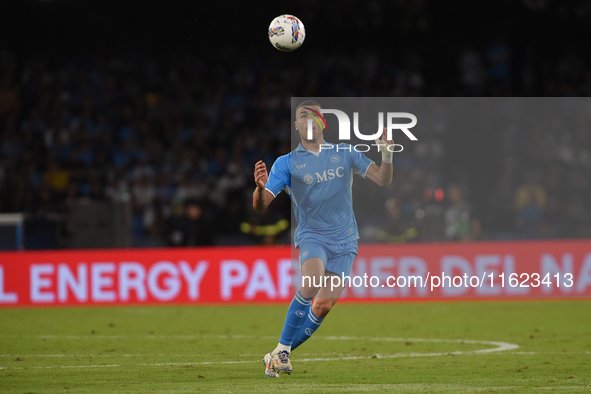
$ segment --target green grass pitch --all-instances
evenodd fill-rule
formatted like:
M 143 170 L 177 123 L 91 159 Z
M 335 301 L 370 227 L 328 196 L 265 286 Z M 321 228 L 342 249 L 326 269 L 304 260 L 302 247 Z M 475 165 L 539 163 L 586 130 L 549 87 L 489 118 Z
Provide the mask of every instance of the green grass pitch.
M 445 392 L 508 391 L 591 391 L 591 301 L 541 301 L 397 303 L 385 304 L 340 304 L 335 307 L 315 336 L 292 354 L 293 373 L 276 379 L 264 378 L 263 354 L 274 349 L 288 305 L 260 306 L 213 306 L 173 307 L 9 309 L 0 310 L 0 392 L 34 393 L 69 392 L 256 392 L 271 391 L 292 392 Z

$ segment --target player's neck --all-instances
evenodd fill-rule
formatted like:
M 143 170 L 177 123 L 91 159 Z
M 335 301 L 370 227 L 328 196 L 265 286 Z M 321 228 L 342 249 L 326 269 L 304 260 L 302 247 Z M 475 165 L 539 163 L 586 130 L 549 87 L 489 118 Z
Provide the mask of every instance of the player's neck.
M 322 142 L 324 141 L 310 141 L 302 139 L 301 143 L 304 148 L 308 151 L 310 151 L 316 153 L 320 151 L 320 144 L 324 143 Z

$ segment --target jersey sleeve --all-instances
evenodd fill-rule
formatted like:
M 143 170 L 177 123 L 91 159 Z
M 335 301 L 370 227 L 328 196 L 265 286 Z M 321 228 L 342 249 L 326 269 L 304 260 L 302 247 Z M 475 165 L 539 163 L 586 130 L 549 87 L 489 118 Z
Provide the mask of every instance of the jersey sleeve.
M 352 166 L 354 173 L 360 175 L 364 178 L 366 177 L 367 171 L 369 167 L 374 161 L 370 159 L 361 152 L 352 149 L 351 155 L 352 159 Z
M 289 185 L 290 180 L 291 168 L 290 158 L 286 155 L 279 157 L 272 166 L 267 182 L 265 186 L 265 189 L 272 193 L 275 198 L 285 187 Z

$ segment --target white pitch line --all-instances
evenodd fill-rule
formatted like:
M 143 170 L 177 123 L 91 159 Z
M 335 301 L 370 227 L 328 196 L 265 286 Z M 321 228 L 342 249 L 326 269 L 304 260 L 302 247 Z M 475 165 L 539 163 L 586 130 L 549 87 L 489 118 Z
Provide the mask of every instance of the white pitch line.
M 474 340 L 452 339 L 434 339 L 412 338 L 380 338 L 356 337 L 334 336 L 329 336 L 325 337 L 318 337 L 320 338 L 330 340 L 365 340 L 385 342 L 425 342 L 448 343 L 455 343 L 478 344 L 496 346 L 495 348 L 485 349 L 474 351 L 472 352 L 483 353 L 493 352 L 517 349 L 519 345 L 504 342 L 490 341 Z
M 29 354 L 25 355 L 17 354 L 0 354 L 0 357 L 13 358 L 32 358 L 36 357 L 45 358 L 84 358 L 107 357 L 187 357 L 187 354 L 51 354 L 41 355 Z M 562 355 L 585 354 L 591 354 L 591 351 L 578 351 L 566 352 L 562 351 L 550 352 L 538 352 L 531 351 L 527 352 L 510 352 L 511 355 Z M 336 357 L 326 359 L 333 360 L 347 359 L 348 356 L 333 352 L 325 353 L 304 353 L 299 356 L 312 356 L 331 355 Z M 406 355 L 410 357 L 425 355 L 437 355 L 434 353 L 399 353 L 391 357 L 404 357 L 400 355 Z M 261 354 L 239 354 L 240 357 L 257 357 Z M 304 358 L 297 361 L 309 361 L 322 360 L 316 358 L 310 359 Z M 459 354 L 455 352 L 442 352 L 441 355 Z M 377 354 L 375 358 L 388 358 L 388 355 L 381 355 Z M 226 363 L 247 362 L 256 362 L 254 361 L 234 361 Z M 493 351 L 499 351 L 496 347 Z M 480 352 L 477 350 L 472 353 Z M 180 363 L 184 365 L 188 363 Z
M 477 350 L 448 352 L 426 353 L 407 353 L 385 354 L 376 354 L 369 356 L 343 356 L 328 358 L 310 358 L 298 359 L 299 362 L 330 361 L 345 360 L 355 360 L 377 358 L 382 359 L 391 358 L 414 357 L 426 357 L 448 355 L 460 355 L 490 353 L 516 349 L 518 345 L 504 342 L 454 339 L 435 339 L 413 338 L 387 338 L 331 336 L 333 337 L 316 337 L 317 339 L 334 340 L 362 340 L 396 342 L 406 342 L 410 341 L 414 342 L 463 343 L 488 345 L 497 347 Z M 169 363 L 158 363 L 142 364 L 133 363 L 126 366 L 164 366 L 187 365 L 241 364 L 252 363 L 259 363 L 261 360 L 245 360 L 241 361 L 221 361 L 199 362 Z M 88 368 L 111 367 L 121 367 L 121 364 L 107 364 L 105 365 L 58 366 L 9 367 L 0 367 L 0 369 L 44 369 L 67 368 Z M 259 337 L 241 336 L 241 339 L 250 339 Z M 120 355 L 103 355 L 116 357 Z M 89 355 L 84 355 L 81 357 L 89 357 Z M 53 356 L 60 357 L 60 355 L 54 355 Z
M 503 342 L 474 340 L 454 339 L 436 339 L 414 338 L 398 338 L 384 337 L 380 338 L 372 337 L 358 337 L 336 336 L 326 336 L 324 337 L 315 337 L 316 339 L 333 340 L 366 340 L 378 342 L 423 342 L 446 343 L 455 343 L 478 344 L 496 346 L 492 348 L 479 350 L 476 352 L 483 353 L 518 349 L 518 345 Z M 126 339 L 130 337 L 136 338 L 153 339 L 207 339 L 211 338 L 224 339 L 274 339 L 277 337 L 271 336 L 258 336 L 236 335 L 153 335 L 141 336 L 122 336 L 118 335 L 110 336 L 102 336 L 94 335 L 78 336 L 68 335 L 64 336 L 50 335 L 24 336 L 12 335 L 8 335 L 8 337 L 30 337 L 44 339 L 88 339 L 92 338 L 99 339 Z

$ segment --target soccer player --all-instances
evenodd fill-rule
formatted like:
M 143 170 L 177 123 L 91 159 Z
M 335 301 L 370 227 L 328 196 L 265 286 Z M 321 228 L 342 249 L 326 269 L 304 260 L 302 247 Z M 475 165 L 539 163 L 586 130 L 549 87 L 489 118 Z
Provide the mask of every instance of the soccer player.
M 382 162 L 379 167 L 371 160 L 348 144 L 331 144 L 324 140 L 323 129 L 316 121 L 312 122 L 312 138 L 308 139 L 308 119 L 317 118 L 321 111 L 320 103 L 305 100 L 296 110 L 295 128 L 299 133 L 301 142 L 295 150 L 278 158 L 268 174 L 264 161 L 258 161 L 255 165 L 254 175 L 256 186 L 253 196 L 253 208 L 258 211 L 264 211 L 280 191 L 285 190 L 291 198 L 298 227 L 294 236 L 295 247 L 300 250 L 299 257 L 302 275 L 302 285 L 290 304 L 278 344 L 274 350 L 264 356 L 265 377 L 278 377 L 280 372 L 291 373 L 290 352 L 306 341 L 321 324 L 344 290 L 344 282 L 335 288 L 331 288 L 330 275 L 349 276 L 358 248 L 358 231 L 352 205 L 352 189 L 353 173 L 368 178 L 380 186 L 390 185 L 392 180 L 392 152 L 387 148 L 394 143 L 389 140 L 375 140 L 382 155 Z

